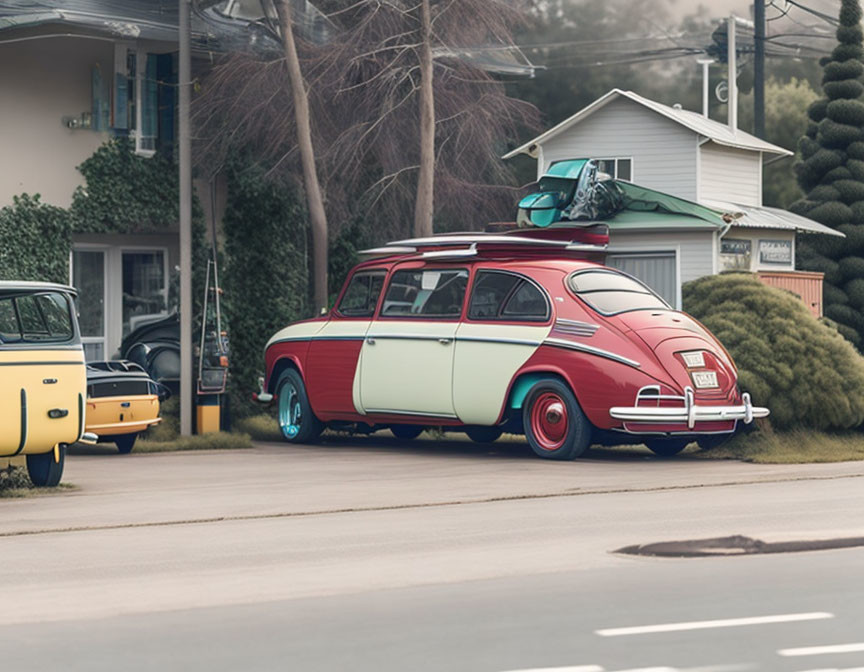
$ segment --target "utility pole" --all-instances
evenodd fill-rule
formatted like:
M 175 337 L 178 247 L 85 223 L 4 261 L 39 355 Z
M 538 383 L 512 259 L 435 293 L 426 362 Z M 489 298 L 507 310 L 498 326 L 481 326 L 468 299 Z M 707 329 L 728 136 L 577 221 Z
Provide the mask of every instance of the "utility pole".
M 192 311 L 191 201 L 192 195 L 191 170 L 190 118 L 191 61 L 190 48 L 190 0 L 178 0 L 179 20 L 178 109 L 179 191 L 180 285 L 180 423 L 181 436 L 192 435 L 192 403 L 193 399 L 192 376 L 193 372 L 192 349 Z
M 709 66 L 714 63 L 714 59 L 709 58 L 697 59 L 697 63 L 702 66 L 702 113 L 705 118 L 709 118 Z
M 765 0 L 754 0 L 754 44 L 755 48 L 754 59 L 754 130 L 757 137 L 764 139 L 765 135 L 765 50 L 766 29 L 765 8 Z
M 738 102 L 737 89 L 736 36 L 736 18 L 733 13 L 727 20 L 727 50 L 728 72 L 728 125 L 733 134 L 737 132 L 737 106 Z

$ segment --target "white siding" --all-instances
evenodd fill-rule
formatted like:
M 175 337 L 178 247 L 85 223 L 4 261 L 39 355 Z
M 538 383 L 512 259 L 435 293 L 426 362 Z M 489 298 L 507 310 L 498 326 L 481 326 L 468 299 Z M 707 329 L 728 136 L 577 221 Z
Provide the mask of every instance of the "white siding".
M 691 200 L 697 199 L 697 162 L 696 133 L 632 101 L 619 98 L 579 123 L 542 144 L 543 170 L 556 160 L 583 158 L 633 158 L 633 181 L 642 186 L 658 190 Z
M 679 283 L 684 283 L 713 273 L 714 258 L 713 231 L 668 232 L 646 231 L 619 231 L 611 230 L 608 254 L 618 254 L 628 252 L 674 252 L 677 256 Z M 680 309 L 680 289 L 677 305 Z
M 761 180 L 762 162 L 760 153 L 747 150 L 741 150 L 722 146 L 709 142 L 700 147 L 700 184 L 699 199 L 726 201 L 744 205 L 761 206 Z

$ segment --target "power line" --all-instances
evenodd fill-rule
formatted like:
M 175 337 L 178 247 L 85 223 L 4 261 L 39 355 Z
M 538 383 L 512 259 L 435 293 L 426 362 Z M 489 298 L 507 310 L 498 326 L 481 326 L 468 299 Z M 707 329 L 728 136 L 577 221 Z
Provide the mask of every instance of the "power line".
M 834 25 L 839 25 L 839 19 L 807 6 L 795 0 L 785 0 L 790 4 L 823 20 Z

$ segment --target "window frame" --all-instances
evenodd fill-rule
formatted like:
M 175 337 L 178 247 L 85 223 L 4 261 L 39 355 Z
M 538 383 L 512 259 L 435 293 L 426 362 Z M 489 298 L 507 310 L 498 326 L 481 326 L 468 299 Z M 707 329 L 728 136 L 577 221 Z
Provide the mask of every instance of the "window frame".
M 338 297 L 332 312 L 336 316 L 341 319 L 350 320 L 370 320 L 374 319 L 378 312 L 384 290 L 388 284 L 388 270 L 385 268 L 377 268 L 367 269 L 363 268 L 353 272 L 346 281 L 343 288 Z M 359 276 L 368 276 L 373 276 L 378 275 L 383 277 L 382 289 L 377 298 L 371 314 L 362 316 L 346 315 L 340 311 L 341 305 L 352 282 Z
M 472 266 L 426 266 L 421 263 L 417 265 L 409 264 L 393 266 L 387 276 L 384 290 L 379 298 L 379 303 L 375 315 L 375 320 L 394 321 L 410 320 L 450 322 L 461 322 L 466 314 L 467 304 L 466 298 L 469 294 L 472 277 Z M 465 271 L 467 273 L 466 286 L 459 315 L 454 317 L 444 317 L 419 314 L 397 315 L 383 315 L 383 306 L 394 277 L 399 271 L 411 271 L 424 272 L 428 271 L 451 272 Z
M 584 305 L 595 313 L 605 317 L 610 317 L 626 313 L 649 310 L 666 310 L 677 312 L 675 308 L 669 305 L 665 300 L 639 279 L 619 270 L 605 267 L 601 268 L 591 268 L 581 269 L 568 274 L 565 278 L 564 283 L 566 288 L 571 295 L 575 297 Z M 613 312 L 604 312 L 583 297 L 583 295 L 605 291 L 618 291 L 623 293 L 644 294 L 654 297 L 660 301 L 664 307 L 654 307 L 630 308 Z M 645 292 L 638 292 L 630 290 L 591 290 L 583 292 L 577 292 L 570 283 L 574 277 L 586 273 L 604 273 L 622 276 L 632 281 L 645 289 Z
M 464 307 L 464 321 L 474 323 L 486 323 L 507 324 L 518 323 L 547 324 L 552 320 L 552 304 L 548 293 L 542 285 L 532 278 L 524 274 L 508 270 L 493 268 L 480 268 L 475 270 L 467 293 L 469 298 Z M 520 279 L 514 285 L 500 304 L 498 317 L 471 318 L 470 313 L 471 301 L 473 297 L 474 290 L 478 282 L 478 276 L 484 273 L 508 275 Z M 534 286 L 540 293 L 546 305 L 546 312 L 544 317 L 523 317 L 505 316 L 500 313 L 515 294 L 525 282 Z
M 11 341 L 5 341 L 0 335 L 0 350 L 11 347 L 21 347 L 32 348 L 32 346 L 61 346 L 78 343 L 79 335 L 76 314 L 76 306 L 70 295 L 62 291 L 48 289 L 37 291 L 30 291 L 10 292 L 0 295 L 0 301 L 11 300 L 17 324 L 19 328 L 19 340 Z M 54 295 L 61 297 L 66 305 L 67 315 L 69 320 L 70 334 L 68 338 L 57 338 L 51 337 L 39 340 L 29 339 L 25 336 L 23 320 L 17 303 L 19 299 L 32 296 L 45 326 L 48 327 L 47 320 L 44 316 L 41 306 L 34 299 L 39 296 L 48 296 Z
M 605 161 L 614 163 L 615 174 L 611 176 L 614 179 L 620 179 L 623 181 L 630 183 L 635 183 L 635 162 L 633 156 L 619 156 L 611 157 L 607 156 L 605 157 L 598 157 L 592 159 L 597 166 L 597 170 L 600 171 L 600 162 Z M 618 177 L 618 161 L 626 160 L 630 162 L 630 177 L 626 180 Z

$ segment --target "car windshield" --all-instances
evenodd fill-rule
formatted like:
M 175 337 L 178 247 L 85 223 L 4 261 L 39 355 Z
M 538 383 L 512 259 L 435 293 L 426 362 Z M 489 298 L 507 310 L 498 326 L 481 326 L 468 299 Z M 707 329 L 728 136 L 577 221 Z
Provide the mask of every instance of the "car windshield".
M 74 336 L 70 303 L 63 294 L 52 292 L 5 296 L 0 295 L 0 343 L 56 343 L 70 341 Z
M 670 309 L 668 305 L 645 285 L 630 277 L 614 271 L 605 269 L 579 272 L 572 275 L 567 279 L 570 289 L 594 310 L 606 316 L 635 310 L 656 309 Z

